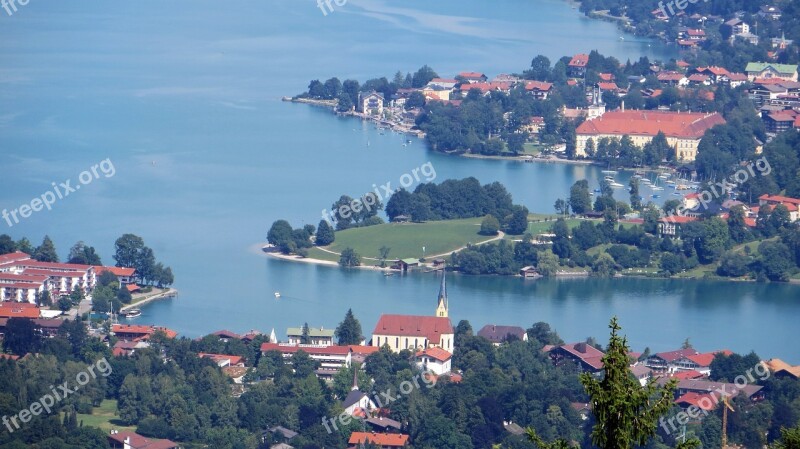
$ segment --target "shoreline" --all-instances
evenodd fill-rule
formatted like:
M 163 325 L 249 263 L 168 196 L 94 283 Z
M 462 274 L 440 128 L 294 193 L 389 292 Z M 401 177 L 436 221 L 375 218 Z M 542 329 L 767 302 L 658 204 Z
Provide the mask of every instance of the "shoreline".
M 154 301 L 168 298 L 177 297 L 178 293 L 178 290 L 173 288 L 168 288 L 163 291 L 159 293 L 154 294 L 150 296 L 120 308 L 119 312 L 124 312 L 131 309 L 137 308 L 144 305 Z
M 643 274 L 618 273 L 612 278 L 624 278 L 691 281 L 735 282 L 756 283 L 755 279 L 726 278 L 720 277 L 707 278 L 703 277 L 698 278 L 694 277 L 680 277 L 674 276 L 666 277 Z M 304 258 L 296 255 L 287 255 L 281 254 L 275 251 L 264 251 L 262 244 L 254 244 L 250 249 L 256 249 L 261 254 L 281 260 L 292 262 L 318 265 L 341 268 L 337 262 L 330 261 L 308 257 Z M 425 273 L 425 270 L 409 270 L 405 272 L 387 267 L 382 268 L 374 265 L 362 265 L 355 267 L 348 267 L 373 271 L 375 270 L 392 273 Z M 586 279 L 592 277 L 590 272 L 570 272 L 564 271 L 563 274 L 557 274 L 551 279 Z M 519 278 L 525 280 L 538 280 L 545 278 L 539 277 L 534 278 L 521 276 L 520 274 L 506 275 L 489 274 L 476 276 L 498 276 L 515 278 Z M 800 285 L 800 279 L 792 279 L 784 283 L 776 282 L 777 284 L 796 285 Z M 430 269 L 435 268 L 425 266 Z
M 378 127 L 385 126 L 395 132 L 423 139 L 425 138 L 425 132 L 414 130 L 405 125 L 354 112 L 344 113 L 335 112 L 335 106 L 336 102 L 333 100 L 322 100 L 284 96 L 281 101 L 302 104 L 330 109 L 332 113 L 339 116 L 359 118 L 363 120 L 374 122 Z M 528 155 L 509 156 L 499 155 L 485 155 L 470 153 L 459 153 L 457 154 L 437 151 L 436 153 L 448 156 L 455 156 L 470 159 L 501 160 L 528 163 L 557 163 L 571 165 L 580 165 L 584 166 L 595 165 L 600 165 L 599 162 L 588 160 L 571 160 L 554 157 L 541 158 Z

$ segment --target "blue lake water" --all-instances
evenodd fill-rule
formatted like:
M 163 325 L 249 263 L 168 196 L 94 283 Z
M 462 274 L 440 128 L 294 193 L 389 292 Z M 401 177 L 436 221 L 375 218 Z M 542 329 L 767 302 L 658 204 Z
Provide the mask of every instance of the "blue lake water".
M 602 176 L 597 167 L 459 159 L 430 153 L 418 139 L 404 147 L 401 135 L 380 135 L 373 126 L 303 105 L 282 103 L 278 98 L 304 91 L 310 79 L 387 77 L 428 64 L 444 76 L 471 69 L 492 75 L 522 70 L 540 52 L 552 59 L 596 49 L 624 60 L 645 54 L 654 59 L 673 57 L 673 49 L 621 34 L 612 24 L 585 19 L 568 3 L 556 0 L 487 2 L 421 1 L 396 2 L 351 0 L 324 16 L 313 1 L 267 0 L 224 3 L 207 1 L 67 2 L 36 0 L 9 16 L 0 14 L 0 207 L 13 209 L 65 181 L 107 158 L 114 162 L 115 176 L 98 178 L 44 211 L 0 231 L 37 241 L 49 233 L 63 256 L 78 239 L 97 247 L 106 263 L 112 263 L 113 241 L 124 232 L 137 233 L 175 273 L 180 298 L 147 305 L 137 322 L 164 324 L 192 338 L 218 329 L 278 331 L 304 323 L 334 327 L 351 306 L 368 334 L 381 312 L 433 313 L 438 281 L 431 275 L 386 278 L 368 270 L 347 271 L 267 259 L 258 249 L 271 222 L 283 217 L 298 225 L 319 222 L 320 212 L 342 194 L 359 195 L 431 161 L 439 180 L 475 176 L 482 182 L 500 181 L 530 210 L 549 212 L 576 179 L 589 179 L 594 186 Z M 547 320 L 569 341 L 595 336 L 604 341 L 608 319 L 618 314 L 635 349 L 667 350 L 690 338 L 699 349 L 727 348 L 800 362 L 793 319 L 800 310 L 795 286 L 651 280 L 573 280 L 533 282 L 507 278 L 453 276 L 450 281 L 451 315 L 456 320 L 468 318 L 476 329 L 487 323 L 528 325 Z M 272 293 L 278 289 L 285 297 L 277 302 Z

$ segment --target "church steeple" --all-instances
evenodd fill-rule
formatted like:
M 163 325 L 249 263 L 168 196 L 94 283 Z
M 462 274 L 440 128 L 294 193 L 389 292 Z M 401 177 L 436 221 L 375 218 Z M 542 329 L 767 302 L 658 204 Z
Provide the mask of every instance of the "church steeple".
M 359 390 L 358 383 L 358 367 L 356 367 L 355 363 L 352 363 L 351 366 L 353 369 L 353 382 L 352 386 L 351 391 L 357 391 Z
M 446 286 L 446 271 L 445 267 L 443 267 L 440 287 L 436 312 L 436 317 L 448 317 L 449 307 Z

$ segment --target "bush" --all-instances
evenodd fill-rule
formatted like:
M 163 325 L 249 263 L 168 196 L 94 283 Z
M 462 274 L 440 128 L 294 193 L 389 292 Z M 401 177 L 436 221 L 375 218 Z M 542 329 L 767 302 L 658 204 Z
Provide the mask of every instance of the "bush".
M 498 220 L 494 216 L 490 215 L 486 215 L 482 221 L 479 233 L 482 235 L 486 235 L 491 236 L 497 235 L 500 229 L 500 224 Z

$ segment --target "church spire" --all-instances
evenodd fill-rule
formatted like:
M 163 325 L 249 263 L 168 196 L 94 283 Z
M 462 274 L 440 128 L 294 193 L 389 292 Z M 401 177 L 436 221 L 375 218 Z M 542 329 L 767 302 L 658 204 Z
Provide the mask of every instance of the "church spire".
M 436 312 L 436 317 L 448 317 L 449 307 L 446 286 L 446 271 L 445 267 L 443 267 L 440 287 Z

